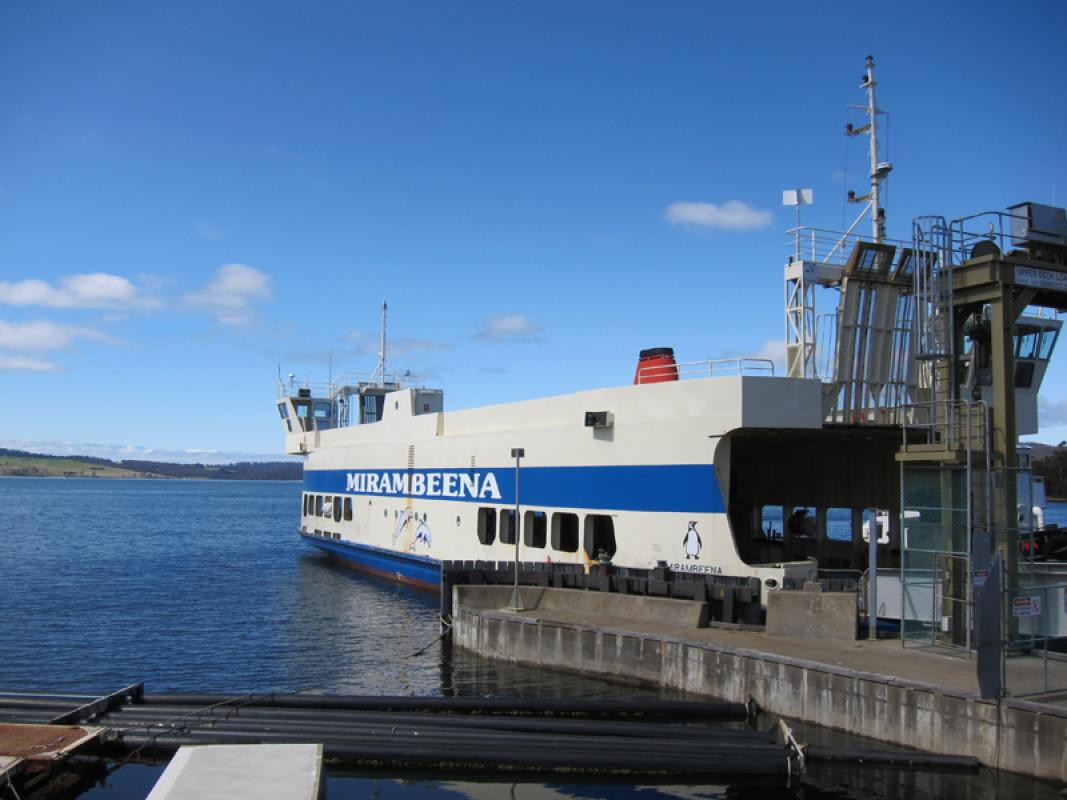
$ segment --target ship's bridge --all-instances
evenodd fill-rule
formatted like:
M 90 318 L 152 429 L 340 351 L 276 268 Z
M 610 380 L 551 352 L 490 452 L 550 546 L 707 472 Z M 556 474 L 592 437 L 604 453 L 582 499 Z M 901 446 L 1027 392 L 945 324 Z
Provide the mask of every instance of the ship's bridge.
M 279 381 L 277 405 L 282 424 L 288 434 L 302 434 L 375 423 L 382 419 L 386 396 L 393 392 L 406 388 L 397 377 L 387 380 L 373 380 L 371 376 L 345 375 L 338 381 L 324 384 L 296 383 L 291 375 L 288 382 Z M 412 415 L 439 412 L 443 410 L 443 390 L 418 387 L 412 389 Z

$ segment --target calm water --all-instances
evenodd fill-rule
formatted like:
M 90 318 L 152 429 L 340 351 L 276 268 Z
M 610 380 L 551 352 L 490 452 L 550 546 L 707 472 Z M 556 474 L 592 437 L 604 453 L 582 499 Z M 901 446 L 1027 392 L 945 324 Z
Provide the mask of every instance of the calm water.
M 338 566 L 301 544 L 295 534 L 301 486 L 296 483 L 0 478 L 0 689 L 106 692 L 143 680 L 148 691 L 313 691 L 382 694 L 538 695 L 543 696 L 632 694 L 635 690 L 601 681 L 494 662 L 440 644 L 436 595 L 363 576 Z M 328 798 L 360 796 L 495 797 L 506 792 L 517 797 L 766 797 L 766 790 L 740 786 L 641 787 L 615 784 L 463 783 L 329 775 Z M 966 793 L 972 796 L 1055 797 L 1053 788 L 1006 777 L 910 775 L 878 770 L 840 771 L 812 775 L 807 785 L 780 797 L 933 797 Z M 143 798 L 163 768 L 127 765 L 82 798 Z M 808 741 L 834 735 L 806 729 Z

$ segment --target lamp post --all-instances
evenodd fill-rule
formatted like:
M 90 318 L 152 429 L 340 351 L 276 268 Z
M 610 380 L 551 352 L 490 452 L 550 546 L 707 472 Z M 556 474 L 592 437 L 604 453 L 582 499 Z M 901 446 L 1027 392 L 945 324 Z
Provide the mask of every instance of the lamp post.
M 879 532 L 878 525 L 878 512 L 874 509 L 867 510 L 869 535 L 868 546 L 868 585 L 867 589 L 868 639 L 877 640 L 877 583 L 878 569 L 877 565 Z
M 520 552 L 519 548 L 521 524 L 520 519 L 520 460 L 525 454 L 524 448 L 512 448 L 511 455 L 515 460 L 515 509 L 512 530 L 515 545 L 514 568 L 514 584 L 510 610 L 515 611 L 522 610 L 519 594 L 519 562 Z

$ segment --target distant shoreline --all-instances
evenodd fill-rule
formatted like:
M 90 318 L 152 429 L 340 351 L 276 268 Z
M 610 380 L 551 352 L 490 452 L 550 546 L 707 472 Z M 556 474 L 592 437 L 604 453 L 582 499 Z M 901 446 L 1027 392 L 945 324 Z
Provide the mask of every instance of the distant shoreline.
M 28 474 L 5 471 L 0 471 L 0 479 L 9 478 L 60 479 L 124 480 L 194 481 L 217 482 L 246 482 L 251 481 L 297 483 L 303 482 L 301 478 L 265 478 L 253 477 L 243 478 L 221 477 L 186 477 L 159 475 L 97 475 L 77 474 L 73 475 L 47 474 Z
M 303 474 L 303 462 L 286 461 L 266 462 L 239 462 L 227 464 L 185 464 L 139 460 L 116 461 L 86 456 L 55 456 L 0 448 L 0 477 L 84 478 L 158 480 L 256 480 L 301 481 Z

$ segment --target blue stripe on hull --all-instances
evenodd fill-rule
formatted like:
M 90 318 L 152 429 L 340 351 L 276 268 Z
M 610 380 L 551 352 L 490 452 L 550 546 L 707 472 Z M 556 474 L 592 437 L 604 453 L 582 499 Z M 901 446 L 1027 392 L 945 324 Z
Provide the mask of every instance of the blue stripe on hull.
M 713 464 L 676 464 L 548 467 L 523 467 L 521 471 L 521 500 L 524 505 L 651 512 L 724 513 L 725 507 Z M 514 505 L 515 472 L 513 467 L 467 469 L 325 470 L 304 469 L 304 490 L 310 492 L 428 499 L 485 504 Z
M 440 585 L 440 562 L 432 558 L 396 552 L 370 546 L 301 533 L 301 538 L 351 567 L 384 577 L 431 589 L 437 589 Z

